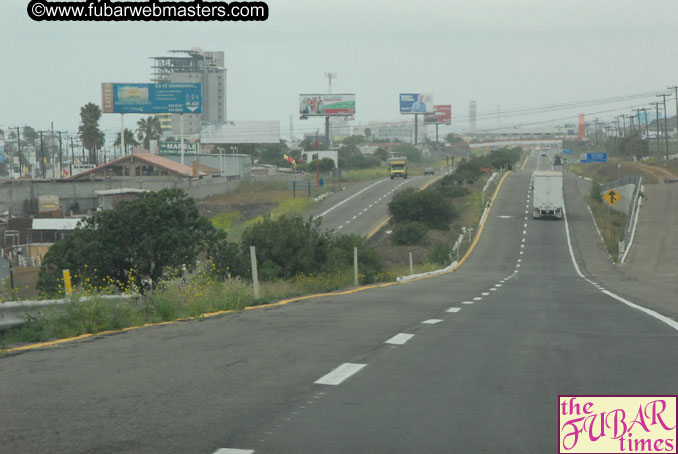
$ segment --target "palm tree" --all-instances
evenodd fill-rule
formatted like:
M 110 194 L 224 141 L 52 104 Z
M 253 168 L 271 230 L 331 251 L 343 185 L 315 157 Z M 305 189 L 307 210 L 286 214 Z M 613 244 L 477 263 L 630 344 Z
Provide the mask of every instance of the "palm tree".
M 127 151 L 129 146 L 138 146 L 139 142 L 135 138 L 133 131 L 129 129 L 125 128 L 124 132 L 125 136 L 125 150 L 121 153 L 124 155 L 128 155 Z M 116 137 L 116 141 L 114 142 L 114 146 L 120 146 L 120 133 L 117 133 Z
M 79 134 L 84 147 L 89 150 L 89 163 L 96 163 L 96 150 L 102 147 L 104 144 L 105 139 L 104 134 L 99 128 L 98 122 L 102 114 L 101 109 L 95 104 L 89 103 L 81 107 L 80 113 L 81 119 L 81 123 L 79 127 Z
M 156 140 L 160 138 L 162 134 L 162 129 L 160 119 L 155 116 L 150 116 L 146 119 L 142 118 L 137 123 L 137 137 L 139 140 L 143 140 L 143 147 L 148 150 L 150 149 L 150 140 Z

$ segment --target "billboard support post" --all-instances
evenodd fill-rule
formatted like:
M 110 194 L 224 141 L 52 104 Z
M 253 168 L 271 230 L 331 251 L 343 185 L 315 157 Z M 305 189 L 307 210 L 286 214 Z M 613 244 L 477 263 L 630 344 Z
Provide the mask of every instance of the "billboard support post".
M 125 156 L 126 154 L 125 144 L 124 129 L 124 114 L 120 113 L 120 124 L 121 130 L 120 128 L 121 140 L 120 142 L 121 146 L 121 156 Z
M 327 116 L 325 118 L 325 132 L 327 145 L 328 151 L 330 147 L 330 118 L 331 117 Z
M 436 123 L 436 145 L 438 145 L 439 132 L 438 129 L 439 125 L 440 124 Z
M 418 143 L 418 114 L 414 114 L 415 127 L 414 130 L 414 144 L 417 145 Z
M 319 151 L 318 132 L 317 130 L 316 137 L 315 145 L 316 147 L 316 165 L 317 169 L 316 180 L 316 187 L 319 188 Z M 327 121 L 329 122 L 329 117 L 327 117 Z M 310 195 L 310 188 L 309 190 L 309 197 Z
M 181 165 L 184 165 L 184 117 L 183 113 L 181 114 L 180 115 L 180 159 Z

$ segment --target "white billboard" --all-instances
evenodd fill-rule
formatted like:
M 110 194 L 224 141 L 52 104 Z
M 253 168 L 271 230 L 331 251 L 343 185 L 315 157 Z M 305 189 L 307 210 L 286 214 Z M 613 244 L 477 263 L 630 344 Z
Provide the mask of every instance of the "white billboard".
M 200 142 L 203 144 L 270 144 L 280 142 L 280 121 L 239 121 L 235 122 L 229 121 L 221 125 L 204 126 L 201 131 L 200 136 Z

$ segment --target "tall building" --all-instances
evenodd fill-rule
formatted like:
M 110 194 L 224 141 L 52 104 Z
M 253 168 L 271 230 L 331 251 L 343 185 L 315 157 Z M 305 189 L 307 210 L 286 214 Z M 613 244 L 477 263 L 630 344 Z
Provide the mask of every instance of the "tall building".
M 475 130 L 476 128 L 476 102 L 472 100 L 469 104 L 469 118 L 470 130 Z
M 167 52 L 172 56 L 158 57 L 151 57 L 153 61 L 152 70 L 152 81 L 156 83 L 202 83 L 202 114 L 184 114 L 184 135 L 199 134 L 202 125 L 222 125 L 226 120 L 226 70 L 224 66 L 224 51 L 204 51 L 200 48 L 196 47 L 189 50 L 171 50 Z M 180 115 L 176 114 L 161 115 L 161 122 L 164 131 L 177 137 L 180 132 Z

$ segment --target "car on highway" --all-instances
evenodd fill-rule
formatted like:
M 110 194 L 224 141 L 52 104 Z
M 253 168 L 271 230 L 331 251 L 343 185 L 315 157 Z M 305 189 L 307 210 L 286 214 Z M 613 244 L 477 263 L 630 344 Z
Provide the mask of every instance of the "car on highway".
M 431 167 L 426 167 L 424 171 L 424 175 L 434 175 L 434 169 Z
M 548 155 L 546 151 L 542 151 L 540 156 L 543 157 L 547 157 Z

